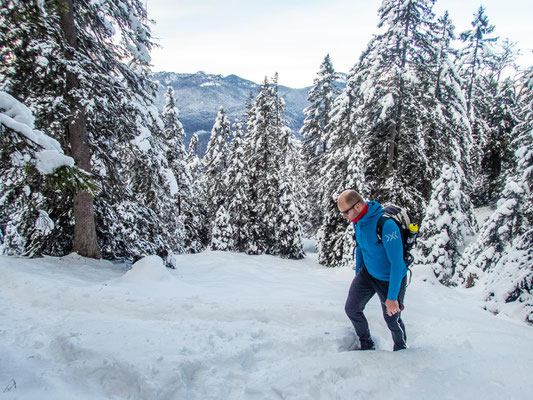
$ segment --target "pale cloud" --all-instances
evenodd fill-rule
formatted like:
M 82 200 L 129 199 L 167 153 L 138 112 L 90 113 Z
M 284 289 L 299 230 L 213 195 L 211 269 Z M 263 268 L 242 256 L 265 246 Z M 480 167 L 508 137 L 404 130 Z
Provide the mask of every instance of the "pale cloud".
M 355 64 L 373 34 L 377 33 L 377 11 L 382 1 L 377 0 L 338 0 L 322 1 L 284 0 L 258 1 L 230 0 L 222 2 L 213 0 L 181 0 L 177 1 L 147 0 L 149 16 L 157 22 L 154 32 L 162 47 L 153 51 L 152 62 L 156 71 L 191 72 L 202 71 L 224 75 L 233 74 L 258 82 L 278 71 L 280 84 L 295 87 L 302 87 L 311 85 L 322 60 L 329 52 L 336 70 L 346 72 Z M 512 0 L 513 6 L 503 6 L 501 0 L 484 0 L 490 21 L 496 25 L 496 35 L 522 41 L 519 46 L 525 50 L 533 47 L 531 27 L 529 16 L 533 7 L 523 0 Z M 441 0 L 435 7 L 436 14 L 441 14 L 447 6 L 458 32 L 469 28 L 469 23 L 479 6 L 479 0 Z

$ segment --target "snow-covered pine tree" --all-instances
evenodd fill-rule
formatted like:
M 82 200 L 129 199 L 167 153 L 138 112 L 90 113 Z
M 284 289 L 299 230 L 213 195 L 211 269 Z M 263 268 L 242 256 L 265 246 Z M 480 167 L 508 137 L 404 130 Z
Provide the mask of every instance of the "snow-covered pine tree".
M 324 59 L 321 65 L 313 86 L 310 90 L 308 96 L 309 107 L 304 110 L 305 119 L 302 127 L 300 133 L 303 137 L 302 151 L 305 165 L 306 177 L 309 181 L 314 180 L 321 169 L 326 144 L 325 135 L 326 127 L 329 123 L 330 113 L 333 107 L 334 100 L 340 92 L 334 84 L 336 76 L 329 54 Z M 313 185 L 308 188 L 308 197 L 311 208 L 308 214 L 309 233 L 314 234 L 319 228 L 322 216 L 322 213 L 319 207 L 320 200 L 323 196 L 320 185 Z
M 232 228 L 233 236 L 231 240 L 233 246 L 230 250 L 241 252 L 247 251 L 245 245 L 248 239 L 249 232 L 247 231 L 246 227 L 249 222 L 250 209 L 251 205 L 249 199 L 250 191 L 248 169 L 245 164 L 244 143 L 244 121 L 237 121 L 234 126 L 234 137 L 230 144 L 230 149 L 228 157 L 228 169 L 225 178 L 225 184 L 228 189 L 227 198 L 227 210 L 229 217 L 229 222 Z
M 323 265 L 331 267 L 347 266 L 352 260 L 346 256 L 353 254 L 353 229 L 341 216 L 337 207 L 337 198 L 344 189 L 353 189 L 359 191 L 364 197 L 367 193 L 364 186 L 364 159 L 361 150 L 361 138 L 355 128 L 356 124 L 354 110 L 359 82 L 352 69 L 345 89 L 335 100 L 326 132 L 327 147 L 324 156 L 324 163 L 319 175 L 318 185 L 322 187 L 323 196 L 320 200 L 320 204 L 323 215 L 322 222 L 317 235 L 318 261 Z
M 35 118 L 27 107 L 5 92 L 0 91 L 0 228 L 0 254 L 20 254 L 31 257 L 41 253 L 41 245 L 48 239 L 58 220 L 57 216 L 50 216 L 47 211 L 47 200 L 55 196 L 60 197 L 63 191 L 73 192 L 79 189 L 92 191 L 96 189 L 92 176 L 74 166 L 74 160 L 64 155 L 59 142 L 40 131 L 34 129 Z
M 434 107 L 425 137 L 426 151 L 433 181 L 430 201 L 422 225 L 420 247 L 421 261 L 431 266 L 438 279 L 446 285 L 450 284 L 467 237 L 473 234 L 476 224 L 470 199 L 471 187 L 471 170 L 469 155 L 472 141 L 469 121 L 466 110 L 466 102 L 460 84 L 460 79 L 453 62 L 453 51 L 449 44 L 454 38 L 453 25 L 446 11 L 434 26 L 437 43 L 434 64 L 434 75 L 430 89 L 433 96 Z
M 284 219 L 288 221 L 292 218 L 285 215 L 285 210 L 292 210 L 290 204 L 294 203 L 294 193 L 285 167 L 291 161 L 286 158 L 291 153 L 287 147 L 291 141 L 287 141 L 288 129 L 283 119 L 284 105 L 278 94 L 277 74 L 271 86 L 266 78 L 262 85 L 253 105 L 248 113 L 247 132 L 244 144 L 244 157 L 250 190 L 248 191 L 249 217 L 245 228 L 248 233 L 248 239 L 244 246 L 247 253 L 252 254 L 280 254 L 280 247 L 279 222 Z M 284 252 L 286 256 L 297 258 L 302 245 L 297 238 L 292 237 L 284 230 L 283 237 Z M 284 202 L 290 205 L 282 209 L 280 205 L 280 188 L 284 189 Z
M 464 182 L 465 178 L 461 166 L 457 163 L 453 165 L 444 164 L 440 178 L 433 183 L 432 195 L 423 223 L 423 229 L 419 247 L 423 257 L 421 262 L 431 266 L 437 278 L 445 285 L 449 285 L 461 256 L 460 251 L 464 247 L 466 238 L 473 235 L 476 225 L 469 196 L 465 195 Z
M 487 131 L 482 149 L 481 166 L 476 191 L 476 202 L 483 204 L 494 204 L 504 187 L 506 178 L 512 171 L 515 162 L 511 147 L 512 132 L 518 121 L 517 115 L 519 111 L 517 94 L 518 82 L 515 78 L 518 74 L 515 62 L 518 52 L 514 49 L 515 44 L 507 40 L 500 46 L 496 42 L 494 54 L 488 60 L 488 64 L 485 72 L 481 77 L 485 95 L 484 108 L 482 117 L 486 123 Z M 510 74 L 514 70 L 514 74 L 503 79 L 504 74 Z
M 279 249 L 279 253 L 283 258 L 296 259 L 302 259 L 305 255 L 303 248 L 302 239 L 303 235 L 299 216 L 304 215 L 306 208 L 301 205 L 303 204 L 296 201 L 298 193 L 302 193 L 303 189 L 298 187 L 298 183 L 302 181 L 298 179 L 298 153 L 295 142 L 294 136 L 288 127 L 282 128 L 282 134 L 280 142 L 282 154 L 284 158 L 284 163 L 283 167 L 278 169 L 279 179 L 279 203 L 277 227 L 277 238 Z M 300 201 L 306 201 L 305 204 L 309 204 L 308 199 L 302 196 Z
M 189 155 L 185 148 L 184 142 L 185 138 L 185 133 L 182 125 L 179 119 L 179 111 L 176 105 L 174 90 L 169 86 L 165 95 L 166 102 L 161 117 L 164 125 L 163 134 L 163 143 L 170 169 L 169 174 L 171 180 L 175 181 L 175 188 L 172 193 L 176 207 L 176 215 L 180 217 L 183 222 L 184 228 L 184 237 L 183 248 L 188 252 L 199 252 L 202 248 L 200 234 L 201 227 L 198 224 L 198 219 L 196 213 L 198 199 L 193 195 L 192 178 L 189 168 Z
M 199 141 L 197 132 L 191 136 L 188 149 L 188 159 L 187 164 L 191 175 L 191 179 L 193 226 L 197 227 L 197 231 L 198 236 L 195 238 L 191 237 L 191 242 L 188 242 L 186 237 L 186 248 L 193 253 L 200 252 L 208 246 L 209 242 L 209 231 L 210 223 L 208 219 L 207 211 L 205 206 L 207 197 L 206 190 L 205 178 L 202 161 L 199 156 L 198 147 Z
M 436 46 L 435 59 L 430 61 L 435 71 L 431 80 L 432 85 L 429 89 L 434 96 L 433 100 L 434 104 L 433 113 L 425 136 L 426 152 L 432 180 L 440 179 L 441 173 L 441 166 L 445 163 L 452 165 L 458 164 L 464 174 L 463 185 L 468 194 L 471 190 L 471 171 L 470 154 L 472 143 L 470 124 L 466 108 L 466 101 L 461 85 L 461 79 L 455 65 L 455 52 L 451 45 L 451 41 L 455 39 L 454 28 L 447 11 L 443 16 L 439 18 L 434 26 L 434 32 L 436 39 Z
M 157 111 L 152 105 L 155 98 L 155 87 L 149 76 L 149 51 L 153 44 L 145 10 L 140 0 L 124 1 L 101 0 L 98 7 L 86 2 L 29 2 L 12 0 L 0 12 L 3 24 L 12 33 L 7 46 L 2 45 L 2 59 L 10 60 L 2 80 L 2 86 L 25 102 L 36 113 L 36 127 L 46 129 L 59 140 L 67 153 L 71 151 L 67 125 L 69 118 L 85 114 L 92 168 L 98 179 L 101 191 L 95 199 L 96 229 L 103 257 L 126 257 L 155 252 L 162 240 L 158 231 L 160 224 L 157 214 L 141 203 L 129 184 L 133 181 L 130 158 L 149 161 L 150 157 L 136 156 L 139 149 L 134 142 L 142 142 L 141 138 L 153 134 L 145 128 L 156 129 L 153 120 L 157 118 Z M 70 250 L 72 241 L 72 196 L 65 193 L 49 199 L 48 214 L 57 218 L 52 234 L 42 245 L 42 253 L 61 255 Z M 61 29 L 60 18 L 63 14 L 64 23 L 74 21 L 77 46 L 68 46 Z M 66 93 L 67 78 L 79 83 L 76 90 Z M 25 28 L 18 29 L 21 25 L 22 14 Z M 74 14 L 65 15 L 69 8 Z M 74 110 L 84 111 L 75 115 Z M 138 164 L 140 170 L 145 166 Z
M 227 191 L 224 183 L 224 179 L 228 166 L 229 141 L 231 137 L 231 125 L 222 106 L 220 107 L 211 134 L 203 160 L 205 168 L 206 190 L 207 197 L 206 204 L 208 210 L 207 215 L 216 216 L 218 208 L 226 202 Z M 217 222 L 213 220 L 213 225 Z
M 380 21 L 378 26 L 384 31 L 373 38 L 355 68 L 354 75 L 360 82 L 355 107 L 357 115 L 354 119 L 357 123 L 358 134 L 363 138 L 365 181 L 370 198 L 383 202 L 392 202 L 408 208 L 420 219 L 430 195 L 432 172 L 425 154 L 424 136 L 431 124 L 435 102 L 433 93 L 435 72 L 434 63 L 437 51 L 432 9 L 434 0 L 384 0 L 379 10 Z
M 234 250 L 234 235 L 229 215 L 223 203 L 218 208 L 213 225 L 211 238 L 211 242 L 210 246 L 211 250 L 230 251 Z
M 467 111 L 472 131 L 473 143 L 471 154 L 472 169 L 476 174 L 474 185 L 473 201 L 479 205 L 489 204 L 478 193 L 482 186 L 483 176 L 481 165 L 483 154 L 490 128 L 486 117 L 490 111 L 491 97 L 495 94 L 484 84 L 484 76 L 493 54 L 493 43 L 498 39 L 489 37 L 494 30 L 494 26 L 489 24 L 489 20 L 485 13 L 485 9 L 481 6 L 474 16 L 471 29 L 461 33 L 460 38 L 465 44 L 459 53 L 459 70 L 463 78 L 463 88 L 465 92 Z
M 487 307 L 492 312 L 508 312 L 515 315 L 518 311 L 528 323 L 533 323 L 532 309 L 533 301 L 532 293 L 533 287 L 533 205 L 531 201 L 531 194 L 533 190 L 533 70 L 531 67 L 525 75 L 523 105 L 519 123 L 513 133 L 516 138 L 513 144 L 517 161 L 514 173 L 507 178 L 506 185 L 496 210 L 483 226 L 477 239 L 465 251 L 461 264 L 462 268 L 456 279 L 467 287 L 475 285 L 479 280 L 486 284 L 484 291 L 488 302 Z

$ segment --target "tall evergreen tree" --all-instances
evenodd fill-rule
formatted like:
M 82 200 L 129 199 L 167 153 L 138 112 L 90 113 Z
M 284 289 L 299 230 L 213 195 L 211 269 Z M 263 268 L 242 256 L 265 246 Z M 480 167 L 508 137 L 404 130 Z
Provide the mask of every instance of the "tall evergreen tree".
M 162 163 L 155 168 L 143 165 L 160 156 L 158 151 L 149 155 L 137 154 L 145 150 L 133 144 L 143 142 L 142 138 L 154 135 L 160 128 L 156 109 L 152 106 L 155 98 L 155 87 L 149 76 L 149 50 L 153 46 L 145 8 L 140 0 L 126 2 L 105 0 L 96 7 L 91 3 L 76 1 L 26 1 L 10 0 L 0 12 L 0 16 L 11 35 L 0 35 L 0 40 L 8 40 L 8 44 L 1 43 L 1 58 L 8 61 L 9 68 L 2 70 L 2 87 L 29 105 L 36 115 L 36 128 L 46 128 L 61 143 L 66 153 L 84 160 L 83 168 L 91 168 L 98 180 L 101 188 L 94 203 L 98 241 L 105 257 L 128 257 L 154 251 L 166 241 L 159 229 L 159 214 L 141 202 L 130 183 L 136 182 L 137 187 L 142 187 L 136 174 L 143 170 L 161 172 Z M 74 203 L 73 195 L 66 194 L 48 199 L 47 213 L 58 217 L 50 237 L 41 247 L 41 252 L 59 255 L 69 251 L 74 236 L 72 210 Z M 81 138 L 79 152 L 72 141 Z M 90 199 L 84 196 L 82 203 L 90 208 Z M 137 170 L 131 170 L 132 159 L 136 159 Z M 72 135 L 76 131 L 84 134 Z M 156 143 L 152 150 L 159 148 Z
M 206 202 L 208 213 L 212 218 L 217 215 L 218 208 L 225 203 L 226 195 L 226 187 L 223 179 L 228 167 L 228 155 L 229 149 L 228 145 L 231 135 L 231 125 L 222 106 L 220 108 L 216 120 L 211 132 L 211 135 L 203 161 L 205 167 L 206 187 L 206 191 L 207 197 Z
M 353 235 L 349 235 L 352 229 L 341 216 L 337 207 L 337 198 L 344 189 L 354 189 L 359 191 L 364 197 L 367 193 L 364 183 L 364 161 L 361 149 L 361 138 L 353 128 L 356 124 L 355 119 L 354 106 L 356 101 L 357 89 L 360 83 L 354 75 L 352 70 L 345 89 L 336 99 L 331 113 L 330 122 L 326 129 L 327 148 L 324 157 L 324 165 L 319 174 L 319 184 L 322 188 L 323 194 L 320 200 L 320 205 L 324 215 L 317 236 L 317 244 L 319 256 L 319 263 L 331 267 L 345 266 L 351 262 L 345 255 L 353 253 Z M 345 238 L 350 237 L 351 241 Z
M 483 175 L 481 168 L 483 154 L 490 128 L 486 117 L 490 109 L 491 97 L 495 94 L 484 84 L 484 76 L 493 54 L 493 43 L 498 39 L 489 37 L 494 30 L 494 26 L 490 24 L 484 8 L 480 7 L 474 17 L 471 29 L 461 33 L 460 38 L 465 44 L 459 55 L 460 59 L 460 71 L 464 81 L 463 86 L 466 98 L 468 115 L 472 131 L 473 141 L 471 156 L 473 170 L 478 174 L 475 178 L 475 191 L 473 199 L 477 204 L 483 204 L 484 200 L 479 192 L 483 185 Z
M 465 193 L 464 186 L 465 177 L 459 164 L 453 165 L 443 164 L 441 178 L 434 182 L 431 197 L 423 224 L 423 232 L 420 247 L 423 257 L 422 262 L 432 266 L 434 272 L 438 279 L 446 285 L 450 284 L 461 255 L 460 251 L 464 246 L 467 237 L 473 235 L 476 224 L 472 210 L 470 199 Z
M 197 236 L 192 236 L 188 235 L 186 239 L 186 246 L 191 252 L 196 253 L 201 251 L 207 247 L 209 243 L 209 229 L 210 223 L 208 217 L 207 211 L 205 206 L 207 197 L 206 190 L 205 178 L 202 161 L 199 157 L 198 152 L 198 136 L 195 132 L 191 138 L 189 144 L 187 165 L 191 175 L 191 206 L 192 221 L 191 225 L 197 228 L 196 231 Z
M 513 172 L 507 179 L 505 188 L 494 212 L 482 227 L 477 238 L 464 252 L 456 278 L 458 282 L 469 287 L 481 282 L 487 284 L 488 298 L 492 301 L 503 304 L 518 300 L 523 294 L 527 297 L 531 290 L 531 279 L 533 275 L 531 268 L 531 252 L 526 249 L 531 242 L 531 232 L 533 228 L 533 208 L 531 201 L 531 194 L 533 182 L 533 72 L 529 68 L 524 80 L 524 97 L 520 123 L 516 127 L 514 131 L 516 138 L 513 144 L 518 161 Z M 507 278 L 515 274 L 510 287 Z M 498 273 L 495 277 L 496 264 Z
M 484 91 L 485 107 L 480 118 L 484 120 L 486 129 L 482 148 L 481 165 L 476 194 L 476 202 L 482 204 L 494 204 L 504 187 L 506 178 L 511 172 L 515 162 L 511 146 L 513 128 L 518 124 L 518 104 L 517 91 L 518 82 L 511 75 L 503 79 L 502 75 L 517 69 L 514 64 L 517 54 L 513 44 L 505 40 L 501 46 L 496 43 L 496 51 L 487 61 L 486 71 L 481 78 Z
M 292 236 L 301 230 L 297 227 L 291 234 L 289 227 L 293 218 L 290 214 L 294 208 L 290 205 L 294 203 L 294 191 L 287 173 L 286 167 L 289 162 L 287 155 L 291 153 L 288 147 L 291 141 L 286 138 L 291 133 L 283 120 L 284 105 L 278 94 L 277 75 L 271 86 L 266 78 L 249 113 L 247 124 L 248 133 L 245 140 L 244 153 L 249 185 L 248 202 L 251 206 L 248 214 L 249 218 L 246 227 L 250 237 L 245 245 L 247 254 L 280 254 L 283 250 L 283 255 L 292 258 L 300 258 L 303 254 L 302 242 Z M 283 196 L 285 206 L 280 208 L 280 200 Z M 287 227 L 279 225 L 281 220 L 287 223 Z M 279 191 L 283 187 L 283 194 Z M 283 243 L 282 251 L 280 239 Z
M 318 76 L 314 81 L 314 85 L 310 90 L 308 96 L 309 107 L 304 110 L 305 118 L 300 134 L 304 137 L 302 148 L 306 174 L 306 178 L 310 181 L 314 180 L 318 174 L 324 161 L 323 156 L 325 152 L 326 142 L 325 136 L 326 128 L 329 123 L 331 110 L 332 110 L 335 98 L 338 96 L 339 92 L 334 83 L 336 76 L 329 54 L 324 59 L 317 74 Z M 321 192 L 321 186 L 312 184 L 308 191 L 308 196 L 311 209 L 308 216 L 310 227 L 310 233 L 315 233 L 320 225 L 322 213 L 319 207 L 320 201 L 323 195 Z
M 248 169 L 246 165 L 244 143 L 244 122 L 240 121 L 235 124 L 234 137 L 230 145 L 230 150 L 228 160 L 228 169 L 225 178 L 225 184 L 228 190 L 227 195 L 227 210 L 233 234 L 231 251 L 245 252 L 249 233 L 246 228 L 248 223 L 252 205 L 250 202 L 250 189 Z
M 1 173 L 0 186 L 0 195 L 2 207 L 0 209 L 0 254 L 21 254 L 25 256 L 34 256 L 41 253 L 43 243 L 50 239 L 50 235 L 59 221 L 56 215 L 50 216 L 47 211 L 47 199 L 61 196 L 65 191 L 74 192 L 80 189 L 91 191 L 95 190 L 94 181 L 91 175 L 76 168 L 73 159 L 64 155 L 59 143 L 44 133 L 34 129 L 35 118 L 27 107 L 5 92 L 0 91 L 0 169 Z
M 393 202 L 406 207 L 419 217 L 423 215 L 424 205 L 430 194 L 431 170 L 425 152 L 424 136 L 430 124 L 435 103 L 433 92 L 435 71 L 434 62 L 437 52 L 432 9 L 434 0 L 402 0 L 394 1 L 384 0 L 379 10 L 380 20 L 379 27 L 384 28 L 384 32 L 374 37 L 355 68 L 354 75 L 360 82 L 355 108 L 358 133 L 364 137 L 363 152 L 366 158 L 365 167 L 365 179 L 370 197 L 385 202 Z
M 177 208 L 175 215 L 179 216 L 184 226 L 184 230 L 183 234 L 184 238 L 183 246 L 185 251 L 199 252 L 202 248 L 200 234 L 201 227 L 198 225 L 198 221 L 195 204 L 197 200 L 193 194 L 192 183 L 192 178 L 189 167 L 189 155 L 185 148 L 184 142 L 185 138 L 185 133 L 182 125 L 179 119 L 179 111 L 176 105 L 174 90 L 169 86 L 165 97 L 166 101 L 161 117 L 164 125 L 163 134 L 163 139 L 164 147 L 170 170 L 169 174 L 176 184 L 172 194 L 174 202 Z

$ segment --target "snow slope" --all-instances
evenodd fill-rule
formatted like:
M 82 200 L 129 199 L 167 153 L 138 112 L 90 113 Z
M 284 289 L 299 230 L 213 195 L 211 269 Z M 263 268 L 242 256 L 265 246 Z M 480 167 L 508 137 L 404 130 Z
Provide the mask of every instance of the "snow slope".
M 481 309 L 472 292 L 446 288 L 435 282 L 429 269 L 418 269 L 407 292 L 404 316 L 410 349 L 392 353 L 392 341 L 382 318 L 378 299 L 373 299 L 366 310 L 378 350 L 371 352 L 347 351 L 357 346 L 353 330 L 343 310 L 344 302 L 353 274 L 351 269 L 327 269 L 317 265 L 315 253 L 300 262 L 270 257 L 216 252 L 179 256 L 177 270 L 165 269 L 160 259 L 154 256 L 141 260 L 130 270 L 124 265 L 86 259 L 73 255 L 60 258 L 28 259 L 0 256 L 0 399 L 351 399 L 527 399 L 533 392 L 533 328 L 522 323 L 491 314 Z

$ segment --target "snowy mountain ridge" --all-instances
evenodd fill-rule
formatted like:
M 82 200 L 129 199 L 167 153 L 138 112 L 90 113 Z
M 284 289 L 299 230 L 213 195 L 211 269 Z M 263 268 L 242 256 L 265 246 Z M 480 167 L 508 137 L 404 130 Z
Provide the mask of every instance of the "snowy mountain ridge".
M 193 74 L 187 73 L 163 72 L 157 72 L 153 74 L 153 79 L 158 85 L 158 93 L 157 106 L 161 110 L 164 104 L 164 93 L 169 85 L 174 89 L 178 108 L 180 112 L 180 120 L 184 127 L 187 137 L 187 144 L 191 135 L 196 132 L 200 132 L 200 141 L 202 141 L 202 132 L 211 132 L 219 107 L 223 106 L 229 118 L 232 122 L 244 115 L 246 101 L 252 93 L 256 95 L 260 85 L 232 74 L 227 76 L 210 74 L 200 71 Z M 310 87 L 295 89 L 279 85 L 280 96 L 285 102 L 286 109 L 285 118 L 292 131 L 297 133 L 303 125 L 304 117 L 303 110 L 309 105 L 307 98 Z M 339 87 L 344 87 L 346 83 L 341 77 L 338 82 Z

